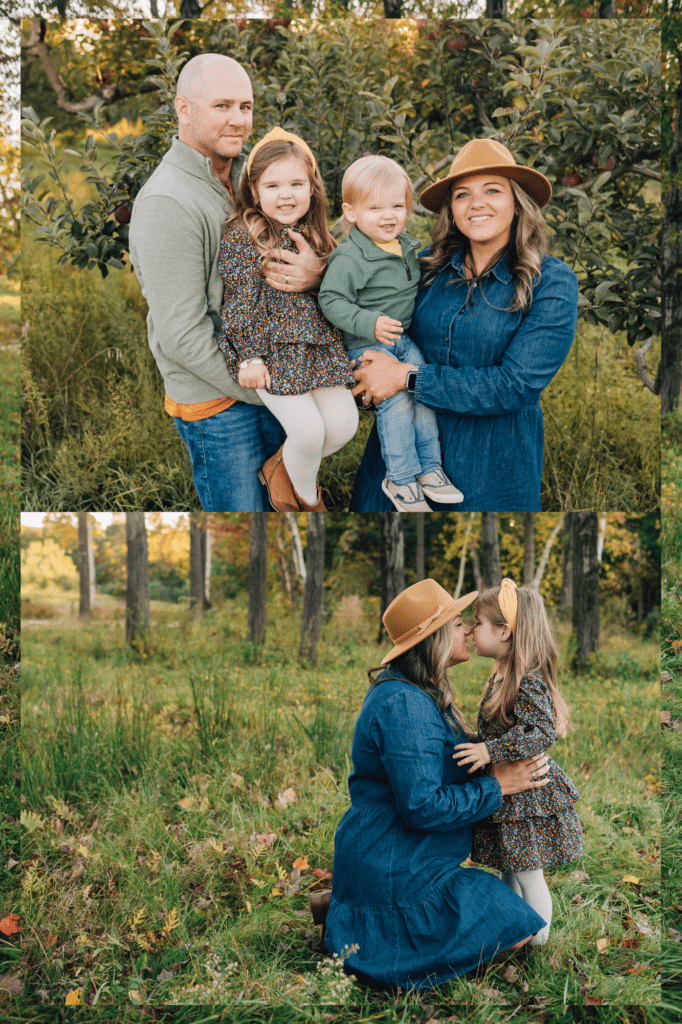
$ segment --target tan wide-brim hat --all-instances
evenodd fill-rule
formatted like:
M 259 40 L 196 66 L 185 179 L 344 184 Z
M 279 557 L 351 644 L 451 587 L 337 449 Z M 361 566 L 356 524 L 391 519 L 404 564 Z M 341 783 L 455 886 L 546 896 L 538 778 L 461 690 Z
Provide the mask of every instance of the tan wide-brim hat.
M 434 212 L 438 212 L 447 200 L 450 187 L 456 179 L 475 174 L 490 173 L 515 180 L 541 208 L 551 199 L 552 189 L 549 180 L 542 174 L 534 169 L 518 165 L 510 151 L 503 144 L 491 139 L 476 139 L 469 142 L 457 153 L 448 175 L 426 188 L 420 197 L 421 205 Z
M 456 600 L 441 586 L 434 579 L 426 579 L 415 584 L 400 593 L 390 604 L 383 615 L 383 623 L 395 646 L 382 660 L 381 665 L 386 664 L 402 654 L 462 612 L 478 595 L 477 591 L 468 594 Z

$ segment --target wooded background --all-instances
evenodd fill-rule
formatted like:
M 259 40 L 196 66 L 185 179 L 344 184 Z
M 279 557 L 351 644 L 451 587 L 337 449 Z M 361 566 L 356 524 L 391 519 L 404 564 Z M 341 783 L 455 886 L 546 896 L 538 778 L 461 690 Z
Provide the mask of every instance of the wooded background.
M 576 661 L 583 664 L 598 647 L 600 598 L 614 617 L 651 637 L 659 626 L 660 555 L 657 517 L 598 517 L 596 513 L 571 513 L 562 517 L 529 513 L 514 517 L 492 513 L 402 517 L 391 513 L 371 516 L 308 514 L 193 514 L 172 524 L 156 513 L 149 516 L 149 529 L 140 511 L 102 528 L 86 513 L 49 515 L 41 528 L 21 528 L 24 617 L 31 619 L 52 614 L 40 594 L 79 591 L 79 616 L 85 619 L 95 612 L 98 593 L 126 598 L 126 640 L 136 644 L 150 628 L 150 599 L 186 602 L 199 617 L 226 598 L 248 593 L 248 639 L 262 644 L 266 637 L 268 596 L 276 587 L 286 607 L 296 609 L 302 597 L 300 657 L 314 662 L 324 619 L 328 621 L 330 606 L 380 595 L 380 616 L 399 591 L 428 574 L 456 595 L 498 584 L 504 574 L 540 590 L 549 607 L 572 609 Z M 382 624 L 377 620 L 378 642 L 385 640 Z

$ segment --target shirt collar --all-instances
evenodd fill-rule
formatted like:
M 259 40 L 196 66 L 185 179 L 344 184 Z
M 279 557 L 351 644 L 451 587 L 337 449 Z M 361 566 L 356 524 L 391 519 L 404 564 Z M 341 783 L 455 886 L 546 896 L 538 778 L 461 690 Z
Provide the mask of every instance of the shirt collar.
M 489 272 L 493 274 L 501 283 L 508 284 L 512 282 L 513 276 L 508 267 L 506 254 L 503 254 L 497 264 L 493 266 Z M 454 252 L 450 262 L 451 266 L 456 270 L 460 277 L 464 278 L 463 264 L 464 252 L 463 248 L 458 248 Z

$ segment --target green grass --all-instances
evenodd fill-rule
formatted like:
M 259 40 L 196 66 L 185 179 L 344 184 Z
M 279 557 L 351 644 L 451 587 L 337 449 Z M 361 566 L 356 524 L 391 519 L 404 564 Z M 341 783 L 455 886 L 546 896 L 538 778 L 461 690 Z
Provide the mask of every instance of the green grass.
M 503 976 L 504 962 L 496 963 L 483 978 L 467 978 L 420 997 L 373 995 L 348 984 L 339 994 L 333 987 L 338 969 L 326 964 L 306 908 L 309 889 L 322 884 L 313 869 L 332 869 L 334 828 L 347 806 L 350 736 L 366 686 L 365 669 L 380 660 L 373 640 L 376 604 L 368 601 L 362 619 L 350 621 L 332 612 L 325 627 L 316 670 L 295 660 L 297 625 L 288 605 L 272 602 L 265 648 L 246 643 L 246 610 L 236 601 L 210 612 L 203 624 L 192 623 L 179 608 L 157 606 L 150 638 L 134 653 L 123 644 L 121 606 L 110 600 L 98 621 L 79 627 L 68 596 L 63 600 L 27 593 L 35 609 L 43 602 L 64 618 L 24 629 L 23 760 L 26 825 L 24 843 L 23 943 L 28 1001 L 39 991 L 57 1005 L 75 988 L 106 1017 L 106 1003 L 197 1004 L 195 1018 L 178 1009 L 179 1020 L 209 1019 L 208 1005 L 231 1004 L 229 1020 L 320 1020 L 320 1006 L 337 1003 L 371 1020 L 425 1020 L 435 1015 L 477 1022 L 516 1020 L 582 1020 L 586 994 L 612 1004 L 599 1021 L 637 1020 L 657 1020 L 659 968 L 658 644 L 606 627 L 602 652 L 585 674 L 565 680 L 576 726 L 553 752 L 581 790 L 579 810 L 586 832 L 586 857 L 549 874 L 556 913 L 550 946 L 517 963 L 518 978 Z M 476 658 L 451 673 L 460 702 L 471 719 L 489 666 Z M 296 796 L 286 807 L 277 798 L 291 788 Z M 568 641 L 566 624 L 557 622 L 564 649 Z M 596 950 L 599 937 L 608 938 L 607 952 Z M 297 877 L 294 860 L 308 858 Z M 268 846 L 258 836 L 275 836 Z

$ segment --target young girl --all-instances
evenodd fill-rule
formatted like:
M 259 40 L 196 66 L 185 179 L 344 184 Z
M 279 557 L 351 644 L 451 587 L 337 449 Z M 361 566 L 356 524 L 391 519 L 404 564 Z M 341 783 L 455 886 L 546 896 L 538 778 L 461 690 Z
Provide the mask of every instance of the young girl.
M 341 332 L 326 322 L 312 293 L 279 291 L 268 285 L 261 275 L 261 261 L 274 248 L 297 251 L 287 229 L 301 233 L 320 258 L 327 257 L 336 245 L 326 225 L 324 188 L 313 154 L 301 138 L 275 127 L 252 150 L 222 239 L 219 268 L 224 284 L 219 344 L 226 357 L 228 368 L 240 385 L 257 389 L 262 400 L 283 426 L 287 436 L 281 450 L 260 469 L 259 477 L 268 490 L 272 507 L 279 511 L 324 510 L 317 478 L 321 458 L 338 450 L 354 436 L 358 423 L 358 412 L 349 387 L 354 383 Z
M 473 636 L 477 655 L 495 659 L 495 667 L 484 692 L 478 718 L 479 743 L 457 744 L 455 758 L 460 765 L 469 764 L 469 773 L 490 763 L 516 760 L 543 752 L 554 743 L 557 734 L 565 736 L 568 723 L 568 709 L 557 688 L 557 651 L 541 596 L 530 587 L 517 588 L 511 579 L 504 579 L 500 587 L 486 590 L 476 600 Z M 571 780 L 550 757 L 549 783 L 543 788 L 503 798 L 503 807 L 484 822 L 474 826 L 472 860 L 501 870 L 501 879 L 528 903 L 548 924 L 530 939 L 532 946 L 547 943 L 552 918 L 552 902 L 542 868 L 575 860 L 583 854 L 583 832 L 574 807 L 579 795 Z

